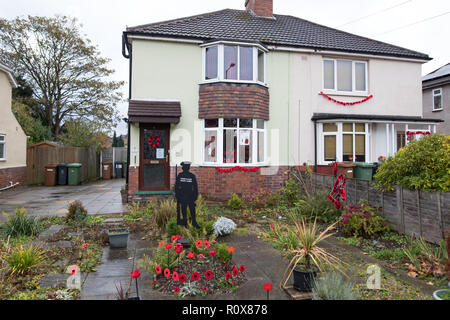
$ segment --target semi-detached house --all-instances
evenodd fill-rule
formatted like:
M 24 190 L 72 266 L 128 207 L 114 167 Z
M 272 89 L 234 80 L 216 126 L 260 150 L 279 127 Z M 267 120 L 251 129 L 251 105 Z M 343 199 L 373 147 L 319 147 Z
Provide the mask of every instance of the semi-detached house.
M 292 16 L 273 14 L 273 0 L 250 0 L 245 2 L 245 10 L 227 9 L 184 18 L 127 28 L 123 35 L 123 55 L 129 59 L 130 69 L 129 126 L 129 196 L 136 199 L 147 195 L 169 194 L 181 161 L 192 161 L 192 173 L 197 175 L 200 192 L 209 199 L 228 199 L 231 192 L 247 195 L 259 188 L 279 189 L 286 179 L 286 169 L 308 163 L 319 172 L 328 172 L 331 161 L 351 161 L 374 162 L 381 156 L 392 156 L 412 138 L 421 138 L 413 132 L 435 132 L 436 119 L 422 118 L 421 66 L 430 59 L 428 55 L 323 26 Z

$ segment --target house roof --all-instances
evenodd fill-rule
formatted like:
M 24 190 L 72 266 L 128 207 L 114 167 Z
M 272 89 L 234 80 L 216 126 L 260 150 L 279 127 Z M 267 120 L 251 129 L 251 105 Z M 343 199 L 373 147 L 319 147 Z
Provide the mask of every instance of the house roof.
M 257 42 L 268 45 L 283 46 L 356 53 L 418 59 L 423 60 L 432 60 L 429 56 L 425 54 L 378 41 L 359 36 L 321 25 L 294 16 L 282 15 L 274 15 L 275 18 L 259 17 L 245 10 L 224 9 L 219 11 L 172 20 L 127 28 L 126 34 L 176 38 L 195 39 L 205 41 L 218 40 L 241 41 Z
M 181 105 L 179 101 L 166 101 L 134 100 L 130 100 L 129 105 L 128 114 L 130 122 L 149 123 L 177 123 L 180 121 L 181 113 Z
M 10 83 L 13 88 L 17 88 L 18 86 L 17 82 L 13 74 L 13 71 L 7 66 L 4 63 L 0 62 L 0 70 L 6 73 L 8 77 L 8 79 Z
M 450 75 L 450 63 L 447 64 L 428 74 L 423 77 L 422 76 L 422 81 L 426 81 L 442 77 Z

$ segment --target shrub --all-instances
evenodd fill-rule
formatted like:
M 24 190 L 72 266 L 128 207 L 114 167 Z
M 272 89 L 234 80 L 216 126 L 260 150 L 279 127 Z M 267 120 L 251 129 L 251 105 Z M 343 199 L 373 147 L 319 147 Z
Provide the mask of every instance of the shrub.
M 272 207 L 278 204 L 280 199 L 280 192 L 272 192 L 270 189 L 266 188 L 255 189 L 253 193 L 252 191 L 252 194 L 246 198 L 246 205 L 252 208 L 257 209 Z
M 236 224 L 230 219 L 223 217 L 221 217 L 217 219 L 217 220 L 213 225 L 214 234 L 218 236 L 231 234 L 235 229 L 236 228 Z
M 198 221 L 197 222 L 200 227 L 201 228 L 197 228 L 193 227 L 191 223 L 189 223 L 189 230 L 192 234 L 192 235 L 198 239 L 202 238 L 206 238 L 214 233 L 214 229 L 213 227 L 214 223 L 213 219 L 212 221 L 206 221 L 200 218 L 196 220 Z
M 296 182 L 292 177 L 288 177 L 290 178 L 286 181 L 286 183 L 285 187 L 281 190 L 281 195 L 289 205 L 293 205 L 300 197 L 300 190 L 299 186 Z
M 221 243 L 217 243 L 215 248 L 216 252 L 216 256 L 219 261 L 223 261 L 227 263 L 231 262 L 233 257 L 233 253 L 228 251 L 228 245 Z
M 361 236 L 362 237 L 369 238 L 389 230 L 388 224 L 386 219 L 376 214 L 378 210 L 363 202 L 360 202 L 363 204 L 357 205 L 349 205 L 344 207 L 345 213 L 340 218 L 339 226 L 342 232 L 347 235 L 351 235 L 355 237 Z
M 420 189 L 428 191 L 433 191 L 450 192 L 450 162 L 450 135 L 431 135 L 424 137 L 417 141 L 413 141 L 403 148 L 401 148 L 395 156 L 387 159 L 378 169 L 376 174 L 374 183 L 377 188 L 383 191 L 392 190 L 394 185 L 399 185 L 411 189 Z
M 233 193 L 232 192 L 230 200 L 228 202 L 228 207 L 233 210 L 238 210 L 242 208 L 242 201 L 237 194 Z
M 314 300 L 356 300 L 358 299 L 357 295 L 353 292 L 353 284 L 344 280 L 344 278 L 339 272 L 335 272 L 324 273 L 323 277 L 319 279 L 315 278 L 314 281 L 312 291 Z
M 68 208 L 68 212 L 66 216 L 66 221 L 69 223 L 73 224 L 84 223 L 86 220 L 88 216 L 88 212 L 87 211 L 84 207 L 81 202 L 77 200 L 71 203 Z
M 303 217 L 309 220 L 316 220 L 326 223 L 334 222 L 339 216 L 339 212 L 334 206 L 327 196 L 329 192 L 325 191 L 321 191 L 319 192 L 313 193 L 310 195 L 306 195 L 295 203 L 295 207 L 293 211 L 294 216 L 298 218 Z
M 160 203 L 159 207 L 155 210 L 155 212 L 153 216 L 154 221 L 160 229 L 161 230 L 162 230 L 166 229 L 166 225 L 169 220 L 177 215 L 177 202 L 173 200 L 165 200 L 161 202 Z
M 200 218 L 204 217 L 207 213 L 207 208 L 206 201 L 201 194 L 198 197 L 197 201 L 196 199 L 196 217 Z
M 6 259 L 5 259 L 9 267 L 9 271 L 13 274 L 20 274 L 20 275 L 28 273 L 32 269 L 36 267 L 40 266 L 43 261 L 44 257 L 44 250 L 39 247 L 31 245 L 27 247 L 21 245 L 13 248 L 11 252 L 7 255 Z
M 136 221 L 144 219 L 151 217 L 152 212 L 153 213 L 156 206 L 156 201 L 152 200 L 145 203 L 138 201 L 130 203 L 127 207 L 129 208 L 130 212 L 125 216 L 125 220 L 130 221 Z
M 7 236 L 15 237 L 26 236 L 34 236 L 38 234 L 40 230 L 40 226 L 38 222 L 35 217 L 26 216 L 27 209 L 23 208 L 17 208 L 14 213 L 13 217 L 8 217 L 6 222 L 4 226 L 5 232 Z
M 166 229 L 169 236 L 177 235 L 181 235 L 182 234 L 182 230 L 181 226 L 177 224 L 177 221 L 175 217 L 172 217 L 167 223 Z

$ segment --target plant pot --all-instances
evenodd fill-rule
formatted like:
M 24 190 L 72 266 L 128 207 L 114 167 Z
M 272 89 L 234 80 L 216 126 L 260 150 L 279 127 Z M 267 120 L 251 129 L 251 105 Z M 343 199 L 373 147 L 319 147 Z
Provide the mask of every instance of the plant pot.
M 293 286 L 297 291 L 306 292 L 311 292 L 312 288 L 313 282 L 317 274 L 317 270 L 307 271 L 301 270 L 297 268 L 296 267 L 293 271 L 293 276 L 294 282 Z
M 442 293 L 447 293 L 447 295 L 450 295 L 450 289 L 439 289 L 441 290 L 437 290 L 433 292 L 433 298 L 436 300 L 443 300 L 445 299 L 440 297 L 439 295 Z M 446 300 L 448 300 L 447 298 Z
M 124 204 L 128 203 L 128 191 L 123 189 L 119 192 L 121 192 L 122 203 Z
M 127 245 L 129 234 L 129 230 L 125 228 L 121 228 L 123 229 L 114 229 L 108 230 L 109 241 L 110 243 L 110 248 L 123 248 L 127 247 Z

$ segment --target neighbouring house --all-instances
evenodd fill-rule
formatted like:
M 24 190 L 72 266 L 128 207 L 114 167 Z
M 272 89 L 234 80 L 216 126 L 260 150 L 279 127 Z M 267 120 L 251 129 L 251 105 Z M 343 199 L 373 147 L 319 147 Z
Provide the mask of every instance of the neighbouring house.
M 0 63 L 0 149 L 0 190 L 10 186 L 19 184 L 23 185 L 26 181 L 26 159 L 27 137 L 14 115 L 11 108 L 12 94 L 12 89 L 17 87 L 17 83 L 10 68 L 5 65 Z
M 412 138 L 419 138 L 419 132 L 434 132 L 439 120 L 422 117 L 421 74 L 422 64 L 430 60 L 428 55 L 344 32 L 291 16 L 273 14 L 273 0 L 251 0 L 245 2 L 245 10 L 226 9 L 184 18 L 127 28 L 123 35 L 123 54 L 130 62 L 129 125 L 129 199 L 139 199 L 149 195 L 170 193 L 180 162 L 184 160 L 192 161 L 192 172 L 197 175 L 199 190 L 205 197 L 218 200 L 229 199 L 231 191 L 245 196 L 260 188 L 279 189 L 285 181 L 288 168 L 309 163 L 319 172 L 329 172 L 332 161 L 351 161 L 374 162 L 381 156 L 392 156 Z
M 437 133 L 444 134 L 450 134 L 450 63 L 449 63 L 428 74 L 422 78 L 423 102 L 423 116 L 428 118 L 443 119 L 444 123 L 437 124 Z

